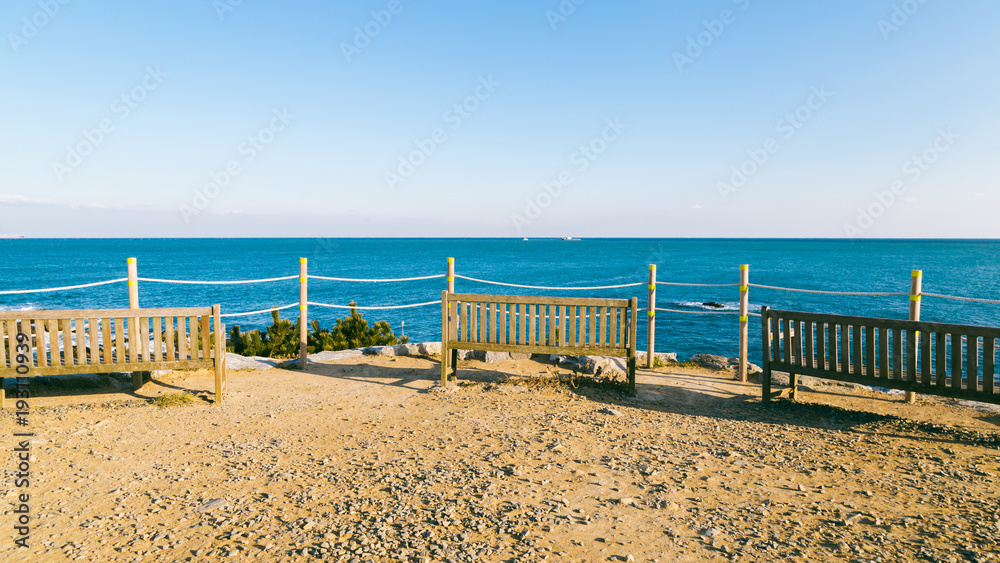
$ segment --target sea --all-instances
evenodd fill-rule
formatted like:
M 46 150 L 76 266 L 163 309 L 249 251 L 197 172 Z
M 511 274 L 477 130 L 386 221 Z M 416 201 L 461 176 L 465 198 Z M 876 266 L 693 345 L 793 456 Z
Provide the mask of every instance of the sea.
M 456 279 L 455 291 L 469 293 L 627 298 L 637 296 L 641 307 L 646 307 L 649 264 L 657 265 L 657 281 L 702 284 L 738 284 L 740 264 L 748 264 L 750 283 L 789 288 L 847 292 L 909 292 L 912 270 L 922 270 L 924 292 L 1000 300 L 1000 240 L 646 239 L 611 238 L 583 240 L 475 238 L 372 238 L 150 239 L 0 239 L 0 291 L 69 286 L 127 277 L 126 258 L 136 257 L 139 278 L 205 281 L 223 281 L 298 276 L 300 256 L 308 259 L 308 274 L 328 277 L 374 279 L 419 277 L 446 273 L 447 258 L 454 258 L 456 275 L 497 282 L 546 287 L 586 287 L 642 283 L 634 287 L 580 291 L 517 288 Z M 693 314 L 713 311 L 738 312 L 739 288 L 659 285 L 656 306 L 685 312 L 656 314 L 655 351 L 676 353 L 681 360 L 700 353 L 736 356 L 738 352 L 738 316 Z M 220 304 L 225 315 L 299 303 L 298 278 L 268 283 L 209 285 L 139 282 L 140 307 L 190 307 Z M 778 309 L 908 319 L 909 296 L 856 296 L 807 293 L 750 287 L 750 311 L 758 311 L 763 304 Z M 386 283 L 308 280 L 309 301 L 336 305 L 389 306 L 438 301 L 447 281 L 434 279 Z M 0 294 L 0 310 L 127 308 L 127 284 L 120 282 L 109 285 L 44 293 Z M 360 311 L 368 321 L 388 321 L 397 336 L 405 334 L 413 342 L 441 340 L 439 304 L 403 309 Z M 1000 327 L 1000 305 L 923 297 L 921 320 Z M 271 324 L 270 313 L 224 318 L 228 327 L 238 324 L 244 331 Z M 347 314 L 346 310 L 311 306 L 308 317 L 326 327 Z M 759 319 L 750 317 L 750 362 L 761 360 Z M 646 314 L 639 314 L 638 349 L 646 349 Z M 298 306 L 280 311 L 283 317 L 295 319 Z

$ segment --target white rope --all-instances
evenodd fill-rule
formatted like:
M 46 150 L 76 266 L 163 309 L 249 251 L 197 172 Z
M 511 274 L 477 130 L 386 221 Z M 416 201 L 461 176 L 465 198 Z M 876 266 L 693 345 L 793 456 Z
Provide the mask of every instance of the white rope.
M 736 287 L 741 285 L 737 283 L 723 284 L 710 284 L 692 283 L 672 282 L 668 282 L 658 281 L 654 283 L 661 285 L 678 286 L 685 286 L 708 287 Z
M 23 290 L 12 290 L 0 291 L 0 295 L 22 294 L 59 291 L 70 290 L 82 288 L 92 287 L 127 281 L 128 277 L 104 281 L 70 286 Z
M 515 287 L 532 289 L 551 290 L 590 290 L 611 289 L 640 286 L 645 284 L 641 283 L 637 283 L 603 286 L 581 287 L 558 287 L 536 286 L 515 284 L 491 281 L 473 278 L 456 274 L 454 278 L 459 278 L 475 282 L 511 287 Z
M 297 278 L 300 276 L 284 276 L 286 277 L 269 278 L 265 279 L 243 280 L 215 281 L 183 280 L 144 278 L 142 277 L 136 278 L 140 281 L 160 283 L 187 284 L 210 285 L 248 284 L 255 283 L 262 283 L 288 280 Z
M 439 274 L 437 275 L 433 275 L 417 277 L 385 279 L 364 279 L 342 278 L 311 275 L 306 276 L 311 279 L 316 279 L 345 282 L 369 282 L 373 283 L 390 282 L 399 282 L 443 278 L 446 274 Z
M 286 309 L 297 306 L 298 303 L 291 304 L 279 307 L 274 307 L 267 309 L 255 311 L 239 313 L 233 313 L 221 314 L 220 317 L 229 317 L 246 316 L 264 313 L 268 313 L 274 311 Z
M 731 312 L 729 311 L 690 311 L 678 310 L 662 308 L 655 308 L 655 311 L 660 311 L 674 313 L 690 314 L 707 315 L 739 315 L 738 311 Z
M 909 295 L 909 292 L 846 292 L 819 290 L 798 289 L 764 285 L 751 283 L 749 286 L 753 287 L 776 290 L 795 292 L 823 294 L 853 296 L 886 296 Z
M 333 308 L 344 309 L 380 310 L 410 308 L 432 305 L 441 303 L 441 299 L 436 301 L 413 304 L 393 306 L 359 306 L 341 305 L 327 304 L 315 302 L 307 302 L 308 305 Z
M 979 298 L 974 298 L 954 296 L 939 294 L 922 292 L 920 296 L 926 296 L 933 297 L 956 300 L 973 302 L 995 304 L 1000 304 L 1000 300 L 996 300 Z

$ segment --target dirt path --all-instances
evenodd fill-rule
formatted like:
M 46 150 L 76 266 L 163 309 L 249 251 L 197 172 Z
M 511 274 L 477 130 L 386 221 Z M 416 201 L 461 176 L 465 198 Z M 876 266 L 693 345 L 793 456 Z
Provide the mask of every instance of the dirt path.
M 639 371 L 639 397 L 630 400 L 610 391 L 538 383 L 567 372 L 530 360 L 492 364 L 462 362 L 460 378 L 475 384 L 437 389 L 439 364 L 433 359 L 366 357 L 310 366 L 308 373 L 279 370 L 231 372 L 227 402 L 220 407 L 203 402 L 161 409 L 143 399 L 181 389 L 207 395 L 212 386 L 209 372 L 171 372 L 131 396 L 121 391 L 31 399 L 31 548 L 17 550 L 12 542 L 15 461 L 10 453 L 3 467 L 6 496 L 0 561 L 290 561 L 323 558 L 334 561 L 772 561 L 995 561 L 1000 524 L 996 511 L 1000 462 L 999 416 L 934 399 L 908 406 L 898 397 L 840 386 L 800 392 L 800 401 L 760 406 L 758 385 L 733 382 L 729 374 L 690 369 Z M 0 433 L 14 449 L 14 415 L 4 412 Z

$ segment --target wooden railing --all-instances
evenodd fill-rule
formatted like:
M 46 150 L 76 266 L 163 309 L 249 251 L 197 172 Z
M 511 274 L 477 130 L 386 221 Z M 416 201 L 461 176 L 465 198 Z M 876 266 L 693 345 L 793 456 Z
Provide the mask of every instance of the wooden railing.
M 9 311 L 0 313 L 0 378 L 92 373 L 127 372 L 210 367 L 216 370 L 216 401 L 220 403 L 225 389 L 225 337 L 220 315 L 220 306 L 202 308 Z
M 610 299 L 461 294 L 444 291 L 442 295 L 442 386 L 447 385 L 447 374 L 451 357 L 448 351 L 455 349 L 556 354 L 585 354 L 627 358 L 629 391 L 635 392 L 636 323 L 637 299 Z M 453 380 L 458 365 L 451 365 Z
M 763 306 L 761 311 L 763 353 L 762 398 L 765 403 L 771 399 L 771 371 L 789 372 L 793 398 L 798 374 L 872 386 L 1000 404 L 996 357 L 1000 328 L 773 310 Z

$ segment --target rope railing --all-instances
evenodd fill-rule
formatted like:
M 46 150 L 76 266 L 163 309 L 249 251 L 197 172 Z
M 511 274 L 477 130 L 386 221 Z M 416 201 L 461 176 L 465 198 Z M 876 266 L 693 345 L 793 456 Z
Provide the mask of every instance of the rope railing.
M 69 286 L 21 290 L 8 290 L 0 291 L 0 295 L 28 294 L 33 293 L 51 292 L 71 290 L 99 286 L 128 281 L 128 278 L 119 278 L 117 279 Z
M 658 285 L 675 286 L 682 286 L 705 287 L 737 287 L 741 284 L 736 283 L 724 284 L 714 284 L 694 283 L 672 282 L 656 281 L 655 283 Z
M 581 290 L 591 290 L 612 289 L 641 286 L 646 284 L 640 283 L 633 283 L 616 285 L 600 286 L 578 287 L 561 287 L 539 286 L 526 285 L 509 283 L 486 280 L 469 277 L 456 274 L 454 277 L 458 279 L 462 279 L 475 282 L 510 287 L 514 287 L 531 289 L 550 290 L 566 290 L 570 291 Z
M 412 304 L 389 306 L 360 306 L 328 304 L 316 302 L 307 302 L 308 305 L 322 307 L 342 309 L 380 310 L 399 309 L 419 307 L 431 305 L 440 304 L 441 300 Z
M 754 287 L 758 288 L 794 292 L 835 295 L 856 296 L 890 296 L 909 295 L 909 292 L 849 292 L 822 290 L 818 290 L 791 288 L 750 283 L 748 287 Z
M 292 303 L 292 304 L 255 311 L 236 313 L 231 313 L 221 314 L 220 317 L 233 317 L 246 316 L 265 313 L 269 313 L 275 311 L 282 310 L 298 306 L 298 303 Z
M 412 281 L 432 279 L 444 278 L 445 274 L 432 275 L 415 277 L 401 278 L 366 279 L 345 278 L 311 275 L 306 276 L 310 279 L 315 279 L 344 282 L 360 282 L 375 283 L 398 282 Z
M 241 284 L 264 283 L 295 279 L 299 276 L 285 276 L 283 277 L 261 279 L 241 280 L 220 280 L 216 281 L 206 280 L 182 280 L 162 279 L 139 277 L 135 279 L 142 281 L 158 283 L 187 284 L 204 285 L 226 285 Z
M 992 304 L 1000 304 L 1000 300 L 954 296 L 934 293 L 923 292 L 919 295 L 922 297 L 924 296 L 962 301 Z

